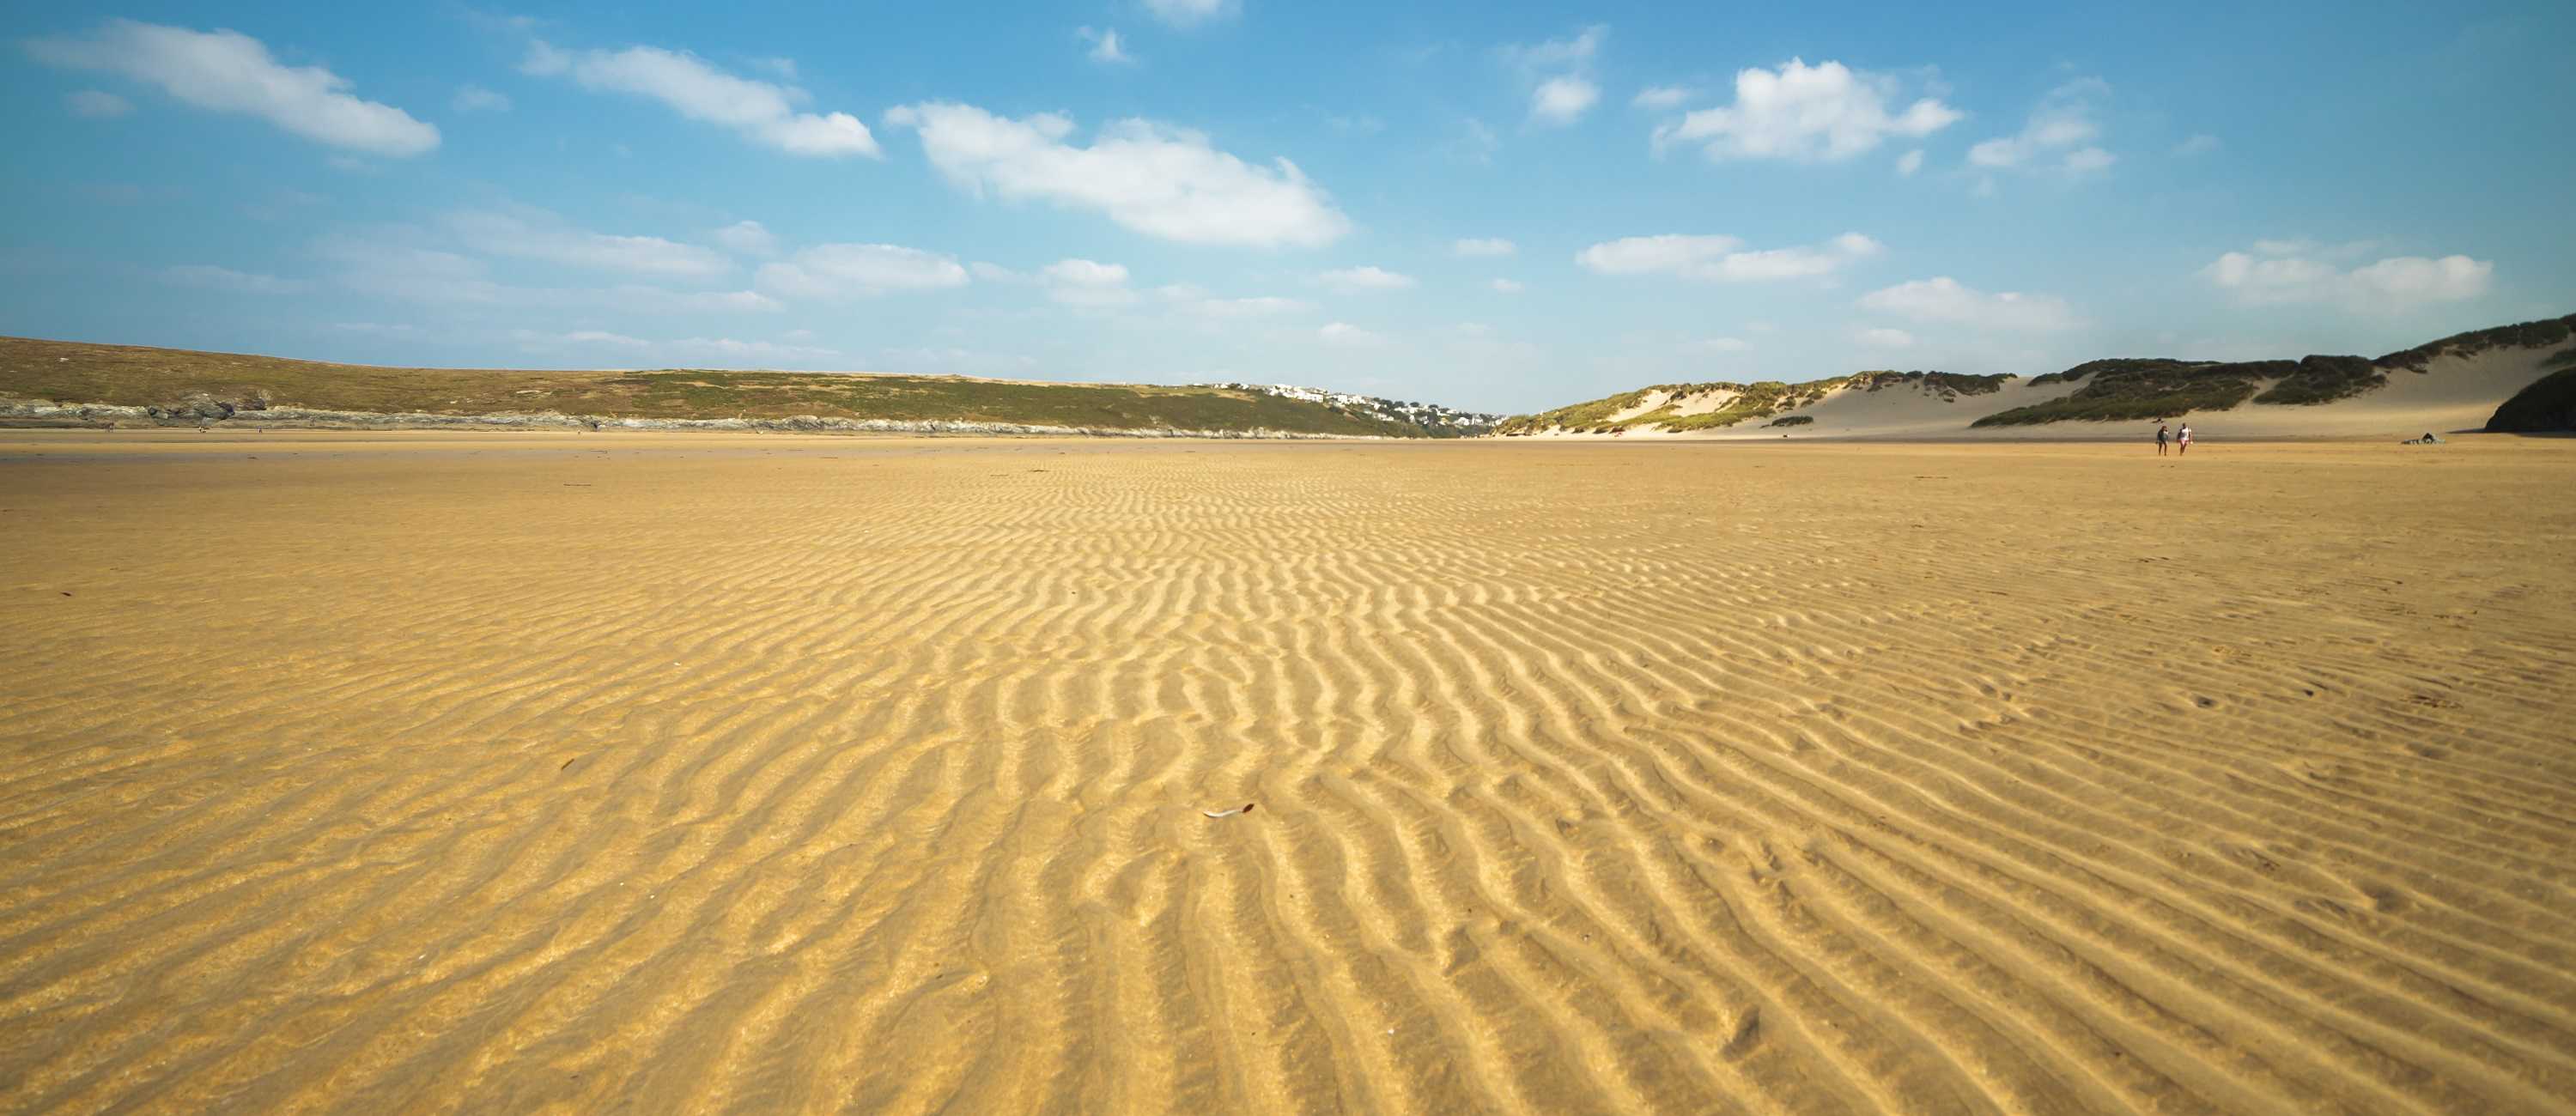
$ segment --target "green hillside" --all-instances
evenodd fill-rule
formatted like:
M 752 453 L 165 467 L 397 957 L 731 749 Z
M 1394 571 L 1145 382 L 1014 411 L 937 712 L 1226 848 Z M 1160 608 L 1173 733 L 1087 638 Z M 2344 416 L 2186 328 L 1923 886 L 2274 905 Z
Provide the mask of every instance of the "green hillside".
M 1120 430 L 1274 431 L 1286 433 L 1423 437 L 1433 432 L 1322 403 L 1232 389 L 1008 381 L 961 377 L 693 370 L 591 371 L 413 368 L 334 364 L 262 356 L 0 337 L 0 399 L 173 408 L 194 399 L 252 411 L 280 408 L 379 413 L 410 412 L 449 415 L 545 413 L 643 419 L 831 418 L 1016 424 Z

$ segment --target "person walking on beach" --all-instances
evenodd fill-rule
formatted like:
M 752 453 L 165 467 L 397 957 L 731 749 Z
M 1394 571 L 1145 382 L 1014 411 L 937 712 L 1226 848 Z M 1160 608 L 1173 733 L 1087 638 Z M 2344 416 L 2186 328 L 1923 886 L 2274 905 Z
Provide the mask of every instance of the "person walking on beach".
M 2159 457 L 2167 454 L 2170 430 L 2168 425 L 2160 424 L 2155 436 L 2156 445 Z
M 2181 426 L 2178 433 L 2176 449 L 2177 455 L 2186 454 L 2193 438 L 2190 426 L 2186 423 Z

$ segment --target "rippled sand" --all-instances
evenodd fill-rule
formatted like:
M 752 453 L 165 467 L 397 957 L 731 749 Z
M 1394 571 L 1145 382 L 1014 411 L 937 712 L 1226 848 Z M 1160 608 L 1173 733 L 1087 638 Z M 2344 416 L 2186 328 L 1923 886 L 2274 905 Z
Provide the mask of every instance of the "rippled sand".
M 0 434 L 0 1108 L 12 1111 L 1321 1111 L 2546 1111 L 2576 1093 L 2576 441 L 2201 447 L 2185 462 L 2129 446 L 1337 445 L 673 437 Z

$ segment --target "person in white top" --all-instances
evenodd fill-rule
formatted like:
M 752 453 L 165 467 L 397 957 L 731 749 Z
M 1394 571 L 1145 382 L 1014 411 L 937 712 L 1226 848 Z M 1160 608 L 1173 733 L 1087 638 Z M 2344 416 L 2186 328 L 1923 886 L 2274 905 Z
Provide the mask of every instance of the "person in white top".
M 2192 437 L 2191 427 L 2186 423 L 2181 426 L 2178 433 L 2176 450 L 2177 454 L 2187 453 Z

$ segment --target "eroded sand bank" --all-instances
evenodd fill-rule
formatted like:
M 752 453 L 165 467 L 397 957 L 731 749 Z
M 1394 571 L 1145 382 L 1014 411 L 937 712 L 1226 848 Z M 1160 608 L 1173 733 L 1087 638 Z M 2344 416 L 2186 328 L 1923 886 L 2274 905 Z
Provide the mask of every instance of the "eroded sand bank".
M 2134 446 L 1586 444 L 1268 445 L 535 435 L 62 434 L 0 437 L 0 1110 L 739 1111 L 2547 1111 L 2576 1095 L 2576 706 L 2576 441 L 2467 438 L 2448 446 L 2204 444 L 2182 462 Z

